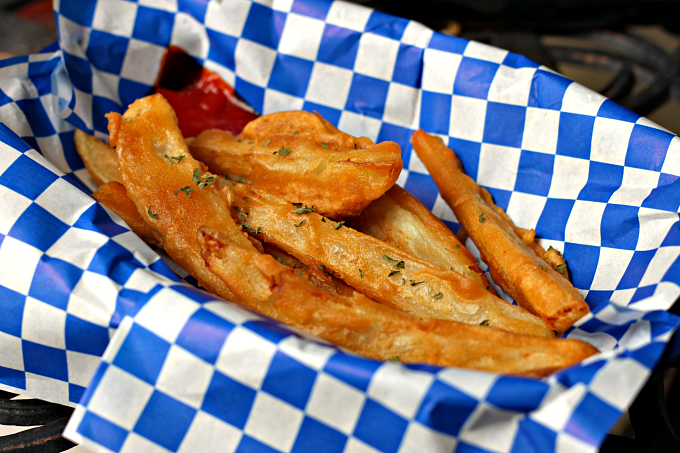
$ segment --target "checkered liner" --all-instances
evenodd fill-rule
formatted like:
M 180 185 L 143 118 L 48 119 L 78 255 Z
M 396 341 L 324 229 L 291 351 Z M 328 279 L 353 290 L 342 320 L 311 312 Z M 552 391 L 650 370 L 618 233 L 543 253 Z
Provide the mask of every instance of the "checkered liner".
M 665 312 L 680 294 L 680 230 L 677 213 L 680 203 L 680 139 L 610 101 L 516 54 L 436 33 L 418 24 L 351 4 L 313 0 L 216 2 L 144 0 L 138 2 L 103 1 L 55 3 L 60 43 L 40 54 L 0 61 L 0 137 L 0 298 L 6 311 L 0 321 L 0 387 L 77 407 L 66 436 L 98 452 L 215 451 L 373 452 L 442 451 L 473 452 L 595 452 L 607 432 L 646 381 L 678 325 L 678 318 Z M 468 173 L 491 191 L 496 201 L 522 227 L 535 228 L 544 245 L 563 250 L 574 280 L 593 310 L 569 335 L 594 343 L 604 353 L 540 381 L 457 369 L 369 361 L 220 300 L 182 282 L 156 253 L 140 241 L 121 220 L 87 195 L 94 186 L 73 147 L 74 126 L 106 137 L 105 113 L 118 110 L 149 91 L 157 76 L 163 54 L 169 45 L 178 45 L 229 82 L 256 109 L 264 113 L 287 109 L 315 110 L 347 132 L 401 144 L 405 168 L 398 181 L 455 230 L 459 225 L 409 144 L 409 136 L 418 126 L 441 136 L 457 151 Z

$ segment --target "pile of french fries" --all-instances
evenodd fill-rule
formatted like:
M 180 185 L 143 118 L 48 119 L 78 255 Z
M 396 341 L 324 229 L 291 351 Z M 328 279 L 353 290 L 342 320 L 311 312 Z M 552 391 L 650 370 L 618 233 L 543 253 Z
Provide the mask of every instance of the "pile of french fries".
M 77 130 L 75 144 L 93 180 L 100 186 L 93 196 L 123 219 L 144 241 L 163 249 L 207 291 L 373 359 L 463 367 L 502 373 L 544 376 L 599 352 L 585 341 L 555 338 L 589 310 L 577 290 L 569 282 L 565 262 L 556 250 L 545 251 L 534 240 L 533 231 L 516 227 L 485 191 L 464 174 L 457 158 L 438 138 L 419 131 L 412 136 L 413 146 L 489 267 L 491 276 L 520 306 L 499 299 L 475 259 L 456 236 L 416 198 L 395 184 L 403 165 L 399 146 L 392 142 L 375 143 L 343 133 L 319 115 L 301 111 L 275 113 L 252 120 L 238 136 L 219 130 L 208 130 L 193 138 L 182 137 L 172 106 L 157 93 L 134 102 L 123 115 L 109 113 L 109 146 Z

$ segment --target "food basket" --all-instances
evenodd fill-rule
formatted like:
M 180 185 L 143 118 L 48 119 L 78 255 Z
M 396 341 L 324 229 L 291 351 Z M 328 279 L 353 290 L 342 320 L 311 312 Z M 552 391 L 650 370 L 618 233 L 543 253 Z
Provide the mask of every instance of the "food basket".
M 433 32 L 420 24 L 349 3 L 318 0 L 263 1 L 117 0 L 78 2 L 54 1 L 60 42 L 39 54 L 0 61 L 0 297 L 4 313 L 0 321 L 0 389 L 76 407 L 64 436 L 97 452 L 227 451 L 232 452 L 593 452 L 629 405 L 665 351 L 675 358 L 680 350 L 671 339 L 680 319 L 667 312 L 680 293 L 680 188 L 680 141 L 676 136 L 607 99 L 523 57 L 493 47 Z M 314 110 L 346 132 L 378 141 L 391 140 L 401 145 L 404 169 L 398 181 L 456 231 L 458 223 L 408 142 L 417 127 L 438 135 L 457 151 L 468 174 L 485 186 L 519 226 L 535 229 L 543 244 L 564 252 L 573 281 L 593 310 L 565 335 L 591 342 L 603 352 L 577 365 L 539 380 L 459 369 L 368 360 L 205 293 L 185 281 L 186 274 L 140 240 L 120 219 L 89 196 L 94 186 L 73 146 L 74 127 L 106 138 L 105 112 L 119 111 L 151 90 L 167 47 L 178 46 L 233 86 L 260 113 L 294 109 Z

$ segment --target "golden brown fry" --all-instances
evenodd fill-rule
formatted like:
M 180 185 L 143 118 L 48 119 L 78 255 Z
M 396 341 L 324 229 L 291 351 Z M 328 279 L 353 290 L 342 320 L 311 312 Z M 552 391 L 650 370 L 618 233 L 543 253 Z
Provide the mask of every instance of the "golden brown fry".
M 398 185 L 394 186 L 380 198 L 371 203 L 358 217 L 347 219 L 347 223 L 359 231 L 377 238 L 442 268 L 454 270 L 477 282 L 481 287 L 494 293 L 472 254 L 465 248 L 451 230 L 416 198 Z
M 263 242 L 263 253 L 271 255 L 281 264 L 291 267 L 299 275 L 305 275 L 312 284 L 320 288 L 347 296 L 351 296 L 355 292 L 353 288 L 346 284 L 341 280 L 334 277 L 328 278 L 319 276 L 316 272 L 310 271 L 309 267 L 300 261 L 295 257 L 285 252 L 272 244 Z
M 483 324 L 511 331 L 546 336 L 554 336 L 543 321 L 527 312 L 496 297 L 472 280 L 457 272 L 443 269 L 384 242 L 311 212 L 300 214 L 293 212 L 296 207 L 282 199 L 244 184 L 234 184 L 235 206 L 240 213 L 239 220 L 246 230 L 296 257 L 321 276 L 334 276 L 371 298 L 386 305 L 406 311 L 417 316 L 456 320 L 472 324 Z
M 98 201 L 110 209 L 125 221 L 132 231 L 142 238 L 145 242 L 160 248 L 161 244 L 156 238 L 154 234 L 154 230 L 146 223 L 139 213 L 136 206 L 128 196 L 125 187 L 119 182 L 112 181 L 102 185 L 93 193 L 93 197 Z
M 371 301 L 358 292 L 347 296 L 319 289 L 290 268 L 277 263 L 275 259 L 231 243 L 218 232 L 208 228 L 200 228 L 197 238 L 208 267 L 227 284 L 241 305 L 374 359 L 382 360 L 397 359 L 403 362 L 462 367 L 501 373 L 542 376 L 576 363 L 598 352 L 592 346 L 579 340 L 546 338 L 507 332 L 489 327 L 473 326 L 453 321 L 417 318 Z
M 191 153 L 199 160 L 207 164 L 212 172 L 225 175 L 242 182 L 240 178 L 292 202 L 299 202 L 312 206 L 321 214 L 334 218 L 357 215 L 372 201 L 379 197 L 394 184 L 402 168 L 401 149 L 395 142 L 383 142 L 376 145 L 368 137 L 357 138 L 341 132 L 318 115 L 302 111 L 294 111 L 270 114 L 251 121 L 237 138 L 228 132 L 217 130 L 205 131 L 191 142 Z
M 533 231 L 523 230 L 514 227 L 505 214 L 501 215 L 490 201 L 490 195 L 479 187 L 473 180 L 463 173 L 462 166 L 452 150 L 448 149 L 439 138 L 419 130 L 412 135 L 412 143 L 415 151 L 432 176 L 444 199 L 451 207 L 460 223 L 466 230 L 480 251 L 481 257 L 489 266 L 492 278 L 523 307 L 539 316 L 554 330 L 561 333 L 590 310 L 579 293 L 566 279 L 541 257 L 537 256 L 536 250 L 540 248 L 539 254 L 550 260 L 555 260 L 533 241 Z
M 95 183 L 101 185 L 111 181 L 122 182 L 118 166 L 116 151 L 112 148 L 95 137 L 91 136 L 80 130 L 76 130 L 74 138 L 76 149 L 84 163 L 87 170 Z
M 219 230 L 240 246 L 255 250 L 253 246 L 233 220 L 229 212 L 229 207 L 218 193 L 219 181 L 212 175 L 205 172 L 200 162 L 192 157 L 177 126 L 177 120 L 173 110 L 161 95 L 157 94 L 136 100 L 122 117 L 116 113 L 108 113 L 110 137 L 110 143 L 116 147 L 121 175 L 128 195 L 137 207 L 139 214 L 153 230 L 156 237 L 173 260 L 193 276 L 209 291 L 227 298 L 232 296 L 225 284 L 207 269 L 196 240 L 196 232 L 200 226 L 205 225 Z

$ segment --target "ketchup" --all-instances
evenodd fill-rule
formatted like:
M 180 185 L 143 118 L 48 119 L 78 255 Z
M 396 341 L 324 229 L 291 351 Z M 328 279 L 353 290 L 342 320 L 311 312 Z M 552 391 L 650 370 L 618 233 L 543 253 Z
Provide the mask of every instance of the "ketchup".
M 247 123 L 258 117 L 258 113 L 237 95 L 232 87 L 214 72 L 203 68 L 199 63 L 180 48 L 172 46 L 166 52 L 155 91 L 163 95 L 174 109 L 178 119 L 178 125 L 184 137 L 195 137 L 203 131 L 210 129 L 219 129 L 229 131 L 236 135 L 240 133 Z

